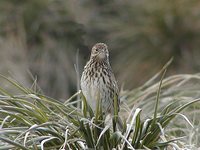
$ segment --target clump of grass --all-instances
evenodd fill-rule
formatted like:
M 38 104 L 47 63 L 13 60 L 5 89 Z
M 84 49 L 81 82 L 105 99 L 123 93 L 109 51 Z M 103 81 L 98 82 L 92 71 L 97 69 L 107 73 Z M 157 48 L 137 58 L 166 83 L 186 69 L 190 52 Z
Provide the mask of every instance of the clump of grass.
M 163 94 L 161 91 L 161 87 L 171 84 L 171 82 L 163 77 L 160 82 L 155 85 L 149 84 L 150 82 L 137 90 L 138 94 L 134 91 L 128 92 L 122 96 L 127 97 L 126 103 L 131 106 L 134 104 L 135 106 L 125 110 L 131 110 L 126 113 L 124 126 L 122 131 L 117 129 L 116 126 L 112 126 L 112 122 L 106 123 L 105 121 L 105 117 L 102 112 L 102 108 L 98 104 L 95 112 L 89 107 L 86 100 L 80 91 L 67 100 L 63 103 L 57 100 L 53 99 L 41 94 L 37 93 L 30 89 L 25 88 L 16 81 L 12 79 L 4 77 L 4 78 L 19 90 L 22 91 L 17 95 L 13 95 L 3 89 L 0 89 L 1 94 L 0 99 L 0 149 L 21 149 L 25 150 L 32 149 L 46 149 L 44 150 L 53 149 L 102 149 L 109 150 L 114 148 L 127 150 L 132 149 L 164 149 L 170 147 L 175 148 L 184 146 L 184 144 L 178 141 L 182 139 L 179 134 L 170 134 L 171 132 L 165 132 L 165 130 L 172 120 L 176 122 L 176 116 L 180 114 L 181 111 L 200 100 L 199 98 L 194 99 L 187 102 L 183 101 L 182 105 L 176 105 L 177 102 L 170 102 L 166 105 L 162 104 Z M 143 117 L 142 114 L 146 113 L 145 108 L 144 100 L 152 98 L 152 112 L 148 118 Z M 83 102 L 83 109 L 78 108 L 80 102 Z M 116 117 L 118 114 L 116 113 L 113 119 L 116 123 Z M 152 92 L 154 88 L 157 93 Z M 186 122 L 190 123 L 186 118 Z M 186 76 L 182 75 L 183 79 Z M 79 99 L 76 97 L 82 97 Z M 160 108 L 161 105 L 162 111 Z
M 158 112 L 158 115 L 163 115 L 163 111 L 167 106 L 168 111 L 170 111 L 169 107 L 170 108 L 175 110 L 178 107 L 182 106 L 186 103 L 191 102 L 196 99 L 197 101 L 200 97 L 200 74 L 199 73 L 195 74 L 180 74 L 167 77 L 163 79 L 162 84 L 162 90 L 160 93 Z M 199 130 L 200 130 L 199 126 L 200 122 L 199 123 L 200 107 L 200 103 L 195 103 L 186 107 L 181 113 L 177 113 L 175 119 L 168 124 L 168 128 L 164 130 L 168 137 L 178 137 L 182 136 L 183 138 L 177 142 L 181 146 L 186 148 L 193 149 L 200 147 L 200 135 Z M 164 66 L 163 69 L 143 85 L 137 88 L 130 91 L 122 91 L 122 99 L 126 99 L 126 105 L 137 108 L 139 107 L 143 110 L 143 114 L 141 115 L 142 119 L 147 119 L 154 115 L 154 105 L 157 94 L 156 94 L 158 90 L 159 86 L 159 82 L 156 81 L 158 77 L 166 68 L 170 64 L 170 60 L 169 63 Z

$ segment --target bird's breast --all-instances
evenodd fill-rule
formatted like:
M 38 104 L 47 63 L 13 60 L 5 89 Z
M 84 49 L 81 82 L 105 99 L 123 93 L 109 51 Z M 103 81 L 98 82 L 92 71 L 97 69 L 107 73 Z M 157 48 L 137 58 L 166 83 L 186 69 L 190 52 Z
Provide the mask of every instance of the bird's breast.
M 92 70 L 86 70 L 89 72 L 84 72 L 88 74 L 88 76 L 86 75 L 82 75 L 81 84 L 81 88 L 84 95 L 87 101 L 94 111 L 96 109 L 96 105 L 98 100 L 102 100 L 107 99 L 108 94 L 106 94 L 107 88 L 106 82 L 109 83 L 109 80 L 105 75 L 103 68 L 98 69 L 100 70 L 90 69 Z

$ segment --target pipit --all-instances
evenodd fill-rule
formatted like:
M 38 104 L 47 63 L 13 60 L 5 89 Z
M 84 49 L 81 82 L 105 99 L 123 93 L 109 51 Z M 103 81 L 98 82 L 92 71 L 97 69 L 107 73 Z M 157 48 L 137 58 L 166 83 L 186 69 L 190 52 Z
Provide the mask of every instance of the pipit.
M 91 53 L 90 59 L 87 63 L 82 74 L 81 81 L 81 86 L 82 92 L 91 108 L 95 111 L 98 100 L 99 100 L 102 108 L 102 112 L 106 115 L 109 114 L 113 115 L 114 113 L 114 99 L 117 99 L 117 111 L 119 111 L 119 104 L 120 102 L 118 97 L 119 93 L 118 86 L 116 80 L 109 62 L 109 52 L 106 44 L 102 43 L 98 43 L 93 46 Z

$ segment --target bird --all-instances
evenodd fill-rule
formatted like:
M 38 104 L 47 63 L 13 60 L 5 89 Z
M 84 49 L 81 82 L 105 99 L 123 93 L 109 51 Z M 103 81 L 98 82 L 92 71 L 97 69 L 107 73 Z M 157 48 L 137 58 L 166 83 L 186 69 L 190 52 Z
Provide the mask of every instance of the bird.
M 83 71 L 80 84 L 81 84 L 81 88 L 83 95 L 84 95 L 87 102 L 94 112 L 95 112 L 97 105 L 99 99 L 102 107 L 102 111 L 105 115 L 107 114 L 114 115 L 114 109 L 116 110 L 114 107 L 114 100 L 116 97 L 117 101 L 117 113 L 119 110 L 120 103 L 119 94 L 119 90 L 116 79 L 112 70 L 109 60 L 109 54 L 108 47 L 106 44 L 102 43 L 96 43 L 92 48 L 90 58 L 88 62 L 86 64 Z

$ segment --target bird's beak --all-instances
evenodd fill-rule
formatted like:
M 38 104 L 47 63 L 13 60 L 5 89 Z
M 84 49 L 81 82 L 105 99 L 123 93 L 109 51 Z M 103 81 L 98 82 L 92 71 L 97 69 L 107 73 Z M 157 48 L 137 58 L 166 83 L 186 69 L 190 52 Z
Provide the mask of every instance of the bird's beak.
M 103 51 L 101 51 L 98 56 L 99 59 L 104 59 L 106 56 L 105 52 Z

